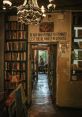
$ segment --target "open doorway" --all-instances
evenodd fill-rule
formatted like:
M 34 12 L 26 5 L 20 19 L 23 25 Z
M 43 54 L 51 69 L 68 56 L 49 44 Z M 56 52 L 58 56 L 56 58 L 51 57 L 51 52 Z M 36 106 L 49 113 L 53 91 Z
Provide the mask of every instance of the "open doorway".
M 33 51 L 34 51 L 33 56 L 34 59 L 32 60 L 34 61 L 33 64 L 33 72 L 35 77 L 39 76 L 38 75 L 38 73 L 48 73 L 48 49 L 35 48 Z
M 44 50 L 38 50 L 38 73 L 48 73 L 48 50 L 46 49 Z
M 57 58 L 56 60 L 57 56 L 57 44 L 32 44 L 31 47 L 32 61 L 31 59 L 32 63 L 31 61 L 32 70 L 31 68 L 32 72 L 31 70 L 32 76 L 31 74 L 32 78 L 32 101 L 40 103 L 42 101 L 39 99 L 45 100 L 41 98 L 44 98 L 46 96 L 51 96 L 53 101 L 55 101 L 56 93 L 56 68 Z M 41 65 L 41 61 L 42 59 L 43 63 Z M 40 101 L 37 101 L 38 99 Z M 34 101 L 35 99 L 36 101 Z M 47 94 L 49 95 L 46 95 Z M 44 104 L 44 101 L 43 102 Z

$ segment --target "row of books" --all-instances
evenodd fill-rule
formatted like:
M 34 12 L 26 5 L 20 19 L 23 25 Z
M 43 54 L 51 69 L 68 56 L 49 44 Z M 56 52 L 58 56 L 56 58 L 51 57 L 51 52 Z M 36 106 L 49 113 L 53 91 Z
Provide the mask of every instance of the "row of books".
M 26 52 L 26 46 L 27 48 L 26 42 L 6 42 L 5 45 L 5 50 L 8 51 L 21 51 L 25 50 Z
M 6 25 L 6 30 L 25 30 L 25 25 L 17 22 L 18 21 L 13 21 L 15 22 L 7 22 Z
M 82 60 L 82 50 L 74 50 L 73 54 L 72 55 L 72 59 L 75 60 Z
M 78 49 L 82 49 L 82 41 L 78 41 L 80 42 L 74 42 L 73 44 L 73 48 Z
M 10 81 L 12 79 L 10 78 L 18 77 L 16 78 L 20 81 L 27 79 L 25 77 L 25 72 L 20 72 L 22 73 L 13 71 L 11 73 L 7 71 L 7 73 L 5 70 L 5 80 Z
M 5 56 L 5 61 L 9 61 L 13 62 L 14 61 L 18 61 L 23 62 L 21 61 L 26 61 L 26 52 L 23 52 L 19 53 L 21 52 L 15 53 L 8 52 L 10 53 L 6 53 Z
M 26 39 L 27 35 L 27 32 L 25 31 L 6 31 L 6 40 L 13 39 Z
M 15 62 L 10 63 L 12 62 L 5 62 L 5 70 L 10 70 L 12 73 L 13 70 L 16 71 L 18 70 L 22 72 L 22 70 L 25 70 L 26 66 L 26 64 L 25 63 L 21 63 L 17 62 L 19 63 Z
M 18 86 L 14 83 L 5 81 L 5 89 L 7 90 L 11 90 L 12 91 L 13 90 Z M 25 91 L 26 87 L 26 84 L 24 83 L 22 83 L 23 88 Z M 19 83 L 18 82 L 18 84 L 19 84 Z
M 78 30 L 78 37 L 82 37 L 82 30 Z
M 82 60 L 82 51 L 78 51 L 78 59 L 81 60 Z

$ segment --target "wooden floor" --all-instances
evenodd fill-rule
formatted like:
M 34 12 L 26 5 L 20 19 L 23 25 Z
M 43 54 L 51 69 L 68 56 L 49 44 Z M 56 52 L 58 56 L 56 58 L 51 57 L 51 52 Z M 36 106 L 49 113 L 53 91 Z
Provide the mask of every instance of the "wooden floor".
M 32 104 L 30 108 L 28 113 L 28 117 L 82 117 L 82 109 L 78 109 L 66 108 L 62 108 L 56 107 L 56 105 L 53 106 L 51 98 L 49 89 L 48 84 L 47 75 L 42 73 L 41 72 L 38 76 L 38 81 L 34 84 L 33 88 L 32 99 Z

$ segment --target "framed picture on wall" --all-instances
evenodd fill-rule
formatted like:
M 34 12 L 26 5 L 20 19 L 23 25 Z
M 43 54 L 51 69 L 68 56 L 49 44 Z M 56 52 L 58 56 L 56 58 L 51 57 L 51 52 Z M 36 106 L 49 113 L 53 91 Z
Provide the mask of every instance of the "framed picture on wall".
M 54 32 L 54 22 L 42 22 L 39 26 L 39 31 L 42 32 Z

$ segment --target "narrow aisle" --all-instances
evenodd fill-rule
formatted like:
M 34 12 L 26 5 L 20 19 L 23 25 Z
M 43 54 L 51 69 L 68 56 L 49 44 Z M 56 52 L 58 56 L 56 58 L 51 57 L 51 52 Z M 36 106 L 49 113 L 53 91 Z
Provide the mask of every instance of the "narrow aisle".
M 50 93 L 48 85 L 47 75 L 45 74 L 38 74 L 38 80 L 36 85 L 34 86 L 32 96 L 32 106 L 30 108 L 29 113 L 29 117 L 54 117 L 55 113 L 55 110 L 52 104 L 51 100 Z

